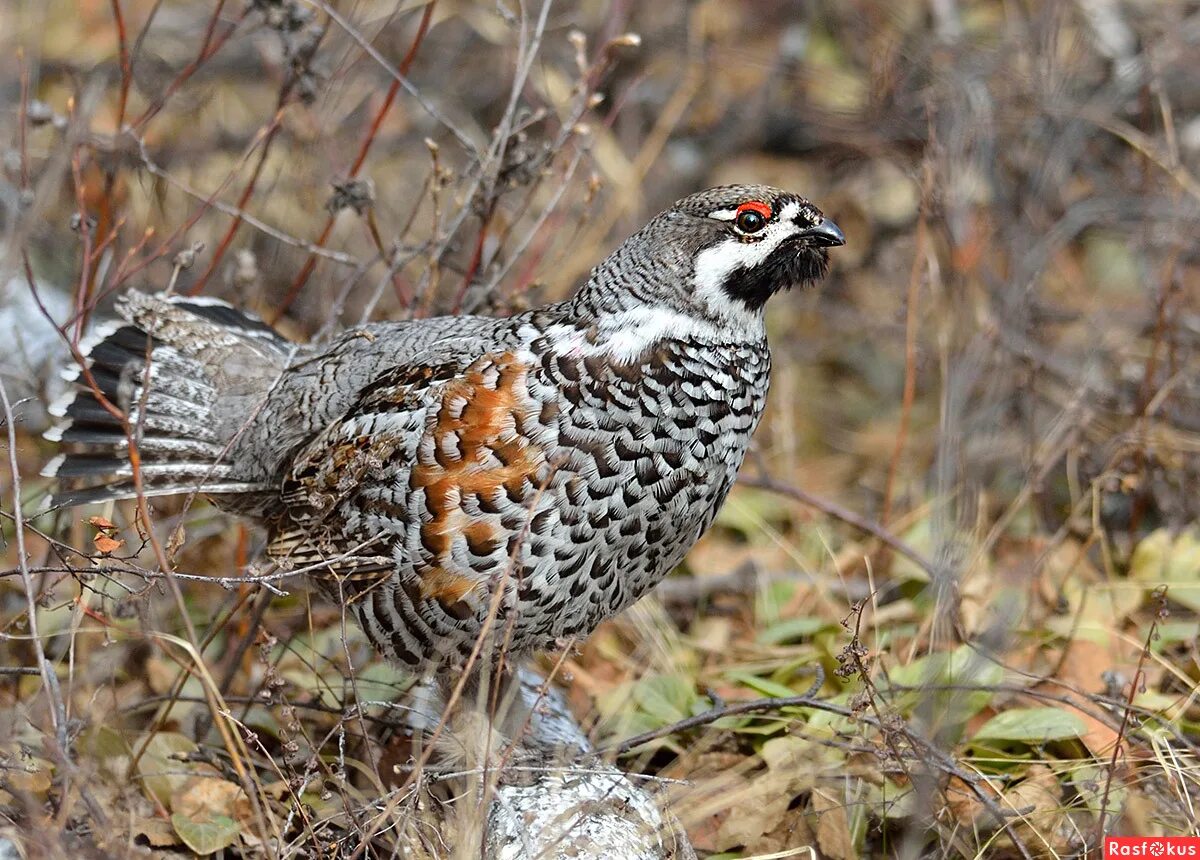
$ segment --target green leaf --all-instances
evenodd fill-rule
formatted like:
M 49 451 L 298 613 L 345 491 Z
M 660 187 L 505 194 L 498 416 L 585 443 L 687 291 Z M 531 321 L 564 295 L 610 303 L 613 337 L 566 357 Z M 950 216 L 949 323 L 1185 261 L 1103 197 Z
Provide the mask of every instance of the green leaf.
M 734 671 L 726 673 L 726 677 L 731 681 L 741 684 L 754 690 L 764 696 L 772 698 L 790 698 L 801 694 L 786 685 L 745 672 Z
M 910 818 L 919 813 L 918 794 L 911 786 L 902 787 L 888 779 L 884 779 L 880 785 L 864 781 L 864 792 L 866 804 L 873 812 L 882 813 L 883 819 L 900 820 Z
M 831 626 L 831 622 L 825 619 L 810 617 L 801 617 L 782 620 L 765 628 L 757 637 L 760 643 L 768 645 L 785 644 L 814 634 Z
M 933 545 L 933 538 L 930 520 L 926 519 L 915 523 L 902 537 L 908 545 L 928 558 Z M 907 581 L 928 582 L 930 577 L 924 568 L 901 554 L 896 554 L 892 561 L 891 574 L 895 580 L 903 582 Z
M 1166 584 L 1168 598 L 1200 612 L 1200 530 L 1190 529 L 1173 538 L 1167 529 L 1159 529 L 1142 539 L 1133 552 L 1130 563 L 1130 577 L 1152 588 Z
M 1033 745 L 1051 741 L 1077 738 L 1086 733 L 1087 727 L 1079 716 L 1073 712 L 1047 707 L 1013 709 L 1002 712 L 990 719 L 974 736 L 975 741 L 985 740 L 1019 742 Z
M 201 771 L 204 767 L 196 763 L 182 762 L 176 756 L 196 751 L 197 746 L 192 740 L 178 733 L 158 732 L 150 740 L 138 764 L 138 769 L 147 792 L 165 806 L 169 806 L 172 794 L 191 776 Z M 140 740 L 133 748 L 140 747 Z
M 772 532 L 783 530 L 791 522 L 792 514 L 787 505 L 782 505 L 777 494 L 769 491 L 737 486 L 717 515 L 716 525 L 732 530 L 751 543 L 755 540 L 768 541 Z
M 1105 768 L 1095 764 L 1083 764 L 1073 769 L 1070 774 L 1071 783 L 1082 801 L 1093 814 L 1099 816 L 1102 809 L 1107 808 L 1109 815 L 1115 810 L 1123 810 L 1127 801 L 1129 791 L 1121 779 L 1108 780 Z
M 240 827 L 232 818 L 222 815 L 217 815 L 206 821 L 196 821 L 176 812 L 171 817 L 172 825 L 182 841 L 198 855 L 207 855 L 232 845 L 238 838 Z
M 937 652 L 918 659 L 906 665 L 889 669 L 887 681 L 879 681 L 879 689 L 887 691 L 901 687 L 910 688 L 898 694 L 893 705 L 902 712 L 908 713 L 920 705 L 926 706 L 942 726 L 964 726 L 969 719 L 989 704 L 994 694 L 994 688 L 1003 681 L 1004 668 L 968 645 L 961 645 L 952 652 Z M 975 690 L 955 689 L 964 687 L 979 687 Z
M 639 680 L 632 691 L 634 699 L 644 713 L 659 721 L 660 725 L 668 725 L 692 715 L 694 702 L 698 698 L 691 680 L 681 675 L 668 674 L 645 677 Z
M 1142 276 L 1142 270 L 1126 236 L 1112 232 L 1092 229 L 1083 236 L 1084 266 L 1089 278 L 1088 282 L 1109 295 L 1129 295 L 1132 285 L 1138 285 Z
M 780 622 L 783 608 L 794 600 L 797 588 L 796 583 L 785 580 L 778 580 L 765 583 L 755 594 L 755 616 L 760 626 L 767 626 Z

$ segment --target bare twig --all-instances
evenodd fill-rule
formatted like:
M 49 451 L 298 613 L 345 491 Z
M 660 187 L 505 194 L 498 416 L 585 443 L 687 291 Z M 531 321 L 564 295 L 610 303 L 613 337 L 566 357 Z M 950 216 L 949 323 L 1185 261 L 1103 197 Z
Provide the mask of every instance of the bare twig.
M 748 486 L 771 491 L 791 498 L 848 524 L 859 530 L 876 538 L 889 547 L 907 558 L 932 575 L 934 571 L 933 564 L 907 543 L 880 524 L 861 516 L 834 502 L 824 499 L 798 487 L 786 484 L 764 475 L 753 478 L 743 476 L 739 478 L 739 483 Z
M 826 681 L 824 670 L 818 662 L 813 669 L 815 678 L 807 693 L 792 697 L 772 697 L 721 706 L 663 727 L 646 732 L 625 740 L 608 750 L 619 756 L 654 740 L 707 725 L 724 718 L 756 713 L 767 713 L 795 707 L 808 707 L 850 717 L 850 710 L 815 697 Z
M 14 416 L 6 387 L 0 377 L 0 399 L 8 444 L 8 462 L 11 474 L 11 495 L 13 506 L 17 559 L 26 601 L 27 623 L 37 663 L 37 672 L 42 676 L 43 690 L 49 703 L 49 710 L 52 726 L 55 730 L 59 752 L 64 757 L 68 756 L 69 742 L 67 735 L 66 710 L 54 671 L 46 657 L 38 622 L 37 601 L 37 590 L 33 581 L 33 575 L 29 569 L 22 501 L 22 484 L 19 463 L 17 459 L 17 441 Z

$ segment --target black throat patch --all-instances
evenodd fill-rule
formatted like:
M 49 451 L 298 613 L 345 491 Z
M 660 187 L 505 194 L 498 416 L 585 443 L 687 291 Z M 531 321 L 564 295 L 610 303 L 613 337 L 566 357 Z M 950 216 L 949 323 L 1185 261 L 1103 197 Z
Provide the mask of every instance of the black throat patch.
M 762 263 L 754 267 L 734 269 L 728 276 L 723 287 L 726 293 L 753 310 L 761 309 L 775 293 L 797 286 L 813 283 L 823 278 L 828 270 L 829 263 L 827 249 L 793 241 L 785 242 Z

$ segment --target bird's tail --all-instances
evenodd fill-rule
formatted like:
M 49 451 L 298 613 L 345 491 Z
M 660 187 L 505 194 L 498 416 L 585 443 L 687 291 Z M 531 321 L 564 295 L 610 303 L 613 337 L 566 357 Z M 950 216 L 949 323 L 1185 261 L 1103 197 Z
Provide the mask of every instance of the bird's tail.
M 57 479 L 60 487 L 51 500 L 54 507 L 134 497 L 140 492 L 148 497 L 183 493 L 234 494 L 251 493 L 265 489 L 262 476 L 229 454 L 235 440 L 252 416 L 252 401 L 260 401 L 286 362 L 293 345 L 260 320 L 213 299 L 130 292 L 120 299 L 116 308 L 122 320 L 101 325 L 80 347 L 85 366 L 72 368 L 64 374 L 74 389 L 49 408 L 58 421 L 44 436 L 63 445 L 64 450 L 47 465 L 42 474 Z

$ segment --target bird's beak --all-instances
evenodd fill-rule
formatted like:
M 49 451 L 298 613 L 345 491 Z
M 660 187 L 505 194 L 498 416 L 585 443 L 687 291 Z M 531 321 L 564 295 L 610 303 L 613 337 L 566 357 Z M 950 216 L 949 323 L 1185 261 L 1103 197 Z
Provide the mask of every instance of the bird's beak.
M 807 228 L 798 234 L 798 238 L 806 239 L 811 245 L 827 247 L 840 246 L 845 245 L 845 237 L 841 229 L 831 220 L 824 218 L 817 225 Z

